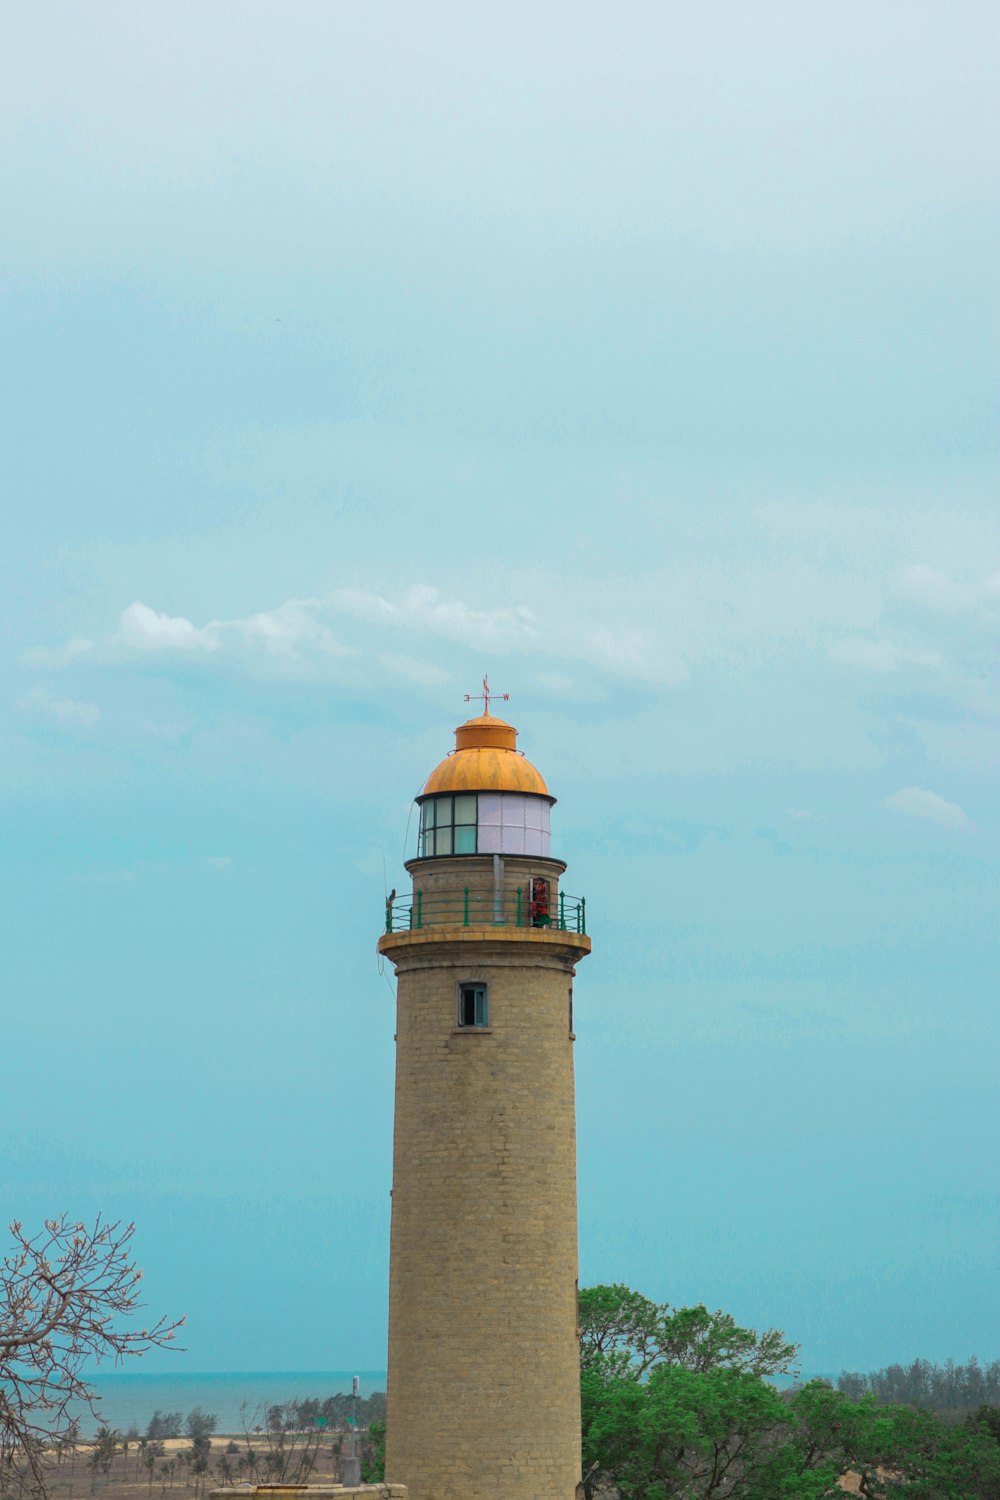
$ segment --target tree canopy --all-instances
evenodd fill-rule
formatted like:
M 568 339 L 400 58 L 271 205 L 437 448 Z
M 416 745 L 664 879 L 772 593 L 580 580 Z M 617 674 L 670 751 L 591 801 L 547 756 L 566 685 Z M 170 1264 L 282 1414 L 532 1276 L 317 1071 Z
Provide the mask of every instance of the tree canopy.
M 841 1500 L 840 1478 L 850 1470 L 859 1475 L 860 1493 L 874 1500 L 902 1497 L 923 1500 L 995 1500 L 1000 1493 L 1000 1444 L 987 1407 L 961 1427 L 950 1427 L 928 1412 L 879 1404 L 870 1392 L 855 1400 L 820 1380 L 781 1394 L 765 1377 L 791 1373 L 797 1350 L 780 1331 L 741 1329 L 729 1315 L 699 1307 L 674 1310 L 620 1285 L 588 1288 L 580 1296 L 584 1484 L 589 1496 L 607 1490 L 631 1500 Z

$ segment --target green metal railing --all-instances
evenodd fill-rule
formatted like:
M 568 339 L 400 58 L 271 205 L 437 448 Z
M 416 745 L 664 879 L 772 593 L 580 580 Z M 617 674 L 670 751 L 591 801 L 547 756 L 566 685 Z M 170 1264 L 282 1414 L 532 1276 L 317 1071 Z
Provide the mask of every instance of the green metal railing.
M 418 890 L 411 896 L 400 896 L 385 902 L 385 933 L 391 933 L 447 926 L 488 926 L 545 929 L 586 935 L 586 899 L 559 892 L 558 897 L 542 909 L 537 901 L 532 905 L 527 888 L 518 887 L 513 895 L 499 897 L 488 891 L 465 889 L 455 894 L 425 894 Z

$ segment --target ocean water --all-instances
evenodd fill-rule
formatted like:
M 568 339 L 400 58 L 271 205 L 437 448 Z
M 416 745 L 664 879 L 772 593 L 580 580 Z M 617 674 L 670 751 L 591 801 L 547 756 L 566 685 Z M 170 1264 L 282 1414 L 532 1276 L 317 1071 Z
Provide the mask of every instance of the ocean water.
M 353 1376 L 358 1374 L 362 1396 L 385 1390 L 386 1371 L 354 1371 L 189 1373 L 177 1375 L 114 1372 L 94 1374 L 87 1379 L 100 1399 L 100 1422 L 123 1433 L 134 1425 L 143 1434 L 154 1411 L 187 1413 L 197 1406 L 217 1416 L 219 1434 L 241 1432 L 240 1407 L 245 1403 L 249 1414 L 273 1404 L 314 1397 L 322 1400 L 339 1392 L 351 1392 Z M 84 1436 L 91 1436 L 97 1426 L 89 1413 L 81 1413 L 81 1431 Z
M 121 1373 L 96 1374 L 87 1378 L 100 1398 L 100 1422 L 123 1433 L 134 1425 L 143 1434 L 154 1411 L 187 1413 L 197 1406 L 218 1417 L 218 1434 L 237 1434 L 242 1431 L 240 1409 L 245 1402 L 250 1426 L 256 1425 L 252 1413 L 269 1405 L 314 1397 L 321 1400 L 339 1392 L 350 1393 L 354 1374 L 358 1374 L 362 1396 L 386 1389 L 386 1371 L 365 1371 L 188 1373 L 180 1375 Z M 84 1437 L 92 1436 L 97 1426 L 89 1413 L 81 1413 L 81 1432 Z M 775 1377 L 772 1382 L 781 1390 L 795 1383 L 790 1377 Z M 800 1381 L 816 1378 L 821 1372 L 803 1371 Z M 836 1375 L 822 1371 L 822 1377 L 835 1382 Z

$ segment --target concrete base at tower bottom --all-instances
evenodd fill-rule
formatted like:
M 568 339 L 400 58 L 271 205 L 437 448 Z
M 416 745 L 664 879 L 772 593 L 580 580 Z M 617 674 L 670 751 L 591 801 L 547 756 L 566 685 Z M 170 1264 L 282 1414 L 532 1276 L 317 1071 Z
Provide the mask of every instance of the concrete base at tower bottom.
M 401 1484 L 375 1483 L 355 1486 L 290 1484 L 263 1485 L 241 1484 L 208 1491 L 209 1500 L 234 1500 L 235 1496 L 260 1496 L 262 1500 L 356 1500 L 407 1500 L 407 1487 Z

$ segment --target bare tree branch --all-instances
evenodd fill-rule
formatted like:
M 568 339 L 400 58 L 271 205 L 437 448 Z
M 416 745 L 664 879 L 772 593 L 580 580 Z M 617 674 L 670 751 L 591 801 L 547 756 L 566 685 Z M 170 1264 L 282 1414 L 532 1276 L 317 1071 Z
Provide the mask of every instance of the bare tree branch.
M 0 1265 L 0 1485 L 44 1497 L 49 1456 L 78 1421 L 81 1407 L 98 1419 L 97 1398 L 83 1373 L 86 1365 L 119 1364 L 127 1357 L 170 1344 L 183 1321 L 161 1317 L 153 1326 L 139 1330 L 121 1324 L 141 1307 L 138 1290 L 142 1274 L 130 1256 L 135 1225 L 96 1220 L 92 1228 L 65 1215 L 46 1221 L 43 1231 L 29 1237 L 19 1221 L 9 1227 L 15 1245 Z

